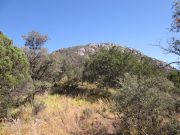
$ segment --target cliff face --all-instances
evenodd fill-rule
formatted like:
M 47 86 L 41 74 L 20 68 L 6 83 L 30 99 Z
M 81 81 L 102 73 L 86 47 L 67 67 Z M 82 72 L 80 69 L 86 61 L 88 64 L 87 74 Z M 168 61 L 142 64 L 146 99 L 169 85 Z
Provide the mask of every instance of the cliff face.
M 149 57 L 145 55 L 139 51 L 135 49 L 122 46 L 117 44 L 111 43 L 88 43 L 90 44 L 80 46 L 76 46 L 68 48 L 63 48 L 56 51 L 55 53 L 59 53 L 63 55 L 71 55 L 69 54 L 73 53 L 77 55 L 83 57 L 87 57 L 85 58 L 90 57 L 88 56 L 97 52 L 101 49 L 103 48 L 104 49 L 109 49 L 115 46 L 116 46 L 122 50 L 123 52 L 125 51 L 130 52 L 136 55 L 141 58 L 144 57 Z M 168 63 L 155 59 L 156 58 L 151 58 L 154 64 L 158 66 L 158 67 L 163 69 L 167 71 L 171 71 L 176 69 L 170 66 L 166 64 Z

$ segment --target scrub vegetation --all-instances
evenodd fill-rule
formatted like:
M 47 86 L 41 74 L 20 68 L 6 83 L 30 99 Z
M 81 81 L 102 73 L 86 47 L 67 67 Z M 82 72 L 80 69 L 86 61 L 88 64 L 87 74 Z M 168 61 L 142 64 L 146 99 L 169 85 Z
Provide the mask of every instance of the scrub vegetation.
M 49 35 L 44 35 L 36 31 L 32 31 L 22 36 L 26 45 L 22 48 L 18 48 L 13 45 L 13 41 L 0 32 L 0 134 L 5 135 L 99 135 L 180 135 L 180 73 L 178 60 L 168 64 L 158 60 L 149 57 L 136 50 L 109 43 L 88 45 L 86 46 L 77 46 L 65 49 L 61 49 L 51 53 L 43 46 L 49 39 Z M 179 1 L 174 3 L 173 21 L 171 31 L 177 34 L 179 33 L 180 24 Z M 166 52 L 175 54 L 180 59 L 180 42 L 177 37 L 173 37 L 167 48 L 160 46 Z M 176 63 L 176 68 L 169 66 Z

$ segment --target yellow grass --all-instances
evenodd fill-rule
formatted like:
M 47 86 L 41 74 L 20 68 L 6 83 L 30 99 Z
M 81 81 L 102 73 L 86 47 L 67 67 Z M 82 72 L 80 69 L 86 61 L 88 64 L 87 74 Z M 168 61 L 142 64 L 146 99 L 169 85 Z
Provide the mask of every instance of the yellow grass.
M 112 122 L 115 121 L 116 117 L 114 114 L 112 114 L 108 108 L 107 104 L 100 100 L 94 103 L 91 103 L 84 99 L 67 97 L 68 96 L 50 95 L 46 94 L 42 96 L 35 96 L 35 102 L 40 102 L 45 105 L 45 109 L 41 110 L 37 115 L 33 115 L 33 104 L 28 104 L 25 106 L 21 107 L 21 111 L 18 119 L 12 123 L 6 123 L 0 126 L 1 128 L 0 135 L 68 135 L 72 134 L 83 135 L 87 135 L 85 134 L 91 135 L 99 133 L 102 134 L 106 132 L 115 132 L 112 126 Z M 109 119 L 104 117 L 109 116 Z

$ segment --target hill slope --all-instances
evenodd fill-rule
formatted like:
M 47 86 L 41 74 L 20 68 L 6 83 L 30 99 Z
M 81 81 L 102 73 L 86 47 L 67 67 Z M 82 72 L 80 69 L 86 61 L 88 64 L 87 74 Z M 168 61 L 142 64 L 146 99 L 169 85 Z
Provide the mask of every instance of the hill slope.
M 74 55 L 81 57 L 82 59 L 87 58 L 89 58 L 90 55 L 94 54 L 94 53 L 99 51 L 101 49 L 107 49 L 111 48 L 115 46 L 121 49 L 123 52 L 126 51 L 134 54 L 141 58 L 146 57 L 148 57 L 148 56 L 145 55 L 141 52 L 135 49 L 122 46 L 117 44 L 111 43 L 90 43 L 86 45 L 76 46 L 68 48 L 63 48 L 58 50 L 52 53 L 60 53 L 60 54 L 65 56 L 70 55 L 76 54 Z M 171 71 L 176 69 L 170 66 L 165 62 L 154 58 L 149 57 L 150 59 L 151 58 L 154 64 L 158 66 L 156 67 L 162 68 L 166 71 Z

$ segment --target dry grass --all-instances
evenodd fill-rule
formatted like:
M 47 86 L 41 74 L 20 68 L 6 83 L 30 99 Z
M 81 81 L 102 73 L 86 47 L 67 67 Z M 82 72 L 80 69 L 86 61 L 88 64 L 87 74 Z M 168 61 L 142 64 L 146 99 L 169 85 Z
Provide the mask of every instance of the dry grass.
M 46 107 L 35 115 L 33 115 L 33 105 L 28 104 L 20 109 L 21 111 L 19 117 L 16 121 L 10 123 L 6 123 L 3 125 L 0 133 L 3 135 L 72 135 L 70 134 L 77 135 L 96 135 L 101 134 L 101 135 L 109 133 L 110 134 L 115 134 L 117 129 L 115 127 L 115 124 L 117 128 L 119 122 L 118 118 L 113 114 L 109 108 L 107 103 L 105 101 L 99 100 L 95 103 L 91 103 L 84 99 L 78 98 L 73 98 L 65 96 L 53 95 L 46 95 L 40 96 L 36 96 L 35 102 L 42 102 Z

